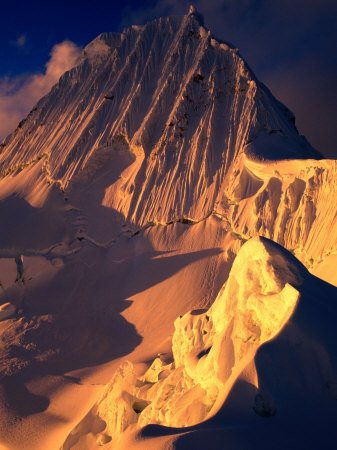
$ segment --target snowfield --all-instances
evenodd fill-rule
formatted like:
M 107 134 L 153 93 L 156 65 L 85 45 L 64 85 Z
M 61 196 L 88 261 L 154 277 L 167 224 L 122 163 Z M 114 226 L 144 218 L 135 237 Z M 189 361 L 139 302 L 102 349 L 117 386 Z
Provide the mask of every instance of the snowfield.
M 259 82 L 236 48 L 215 38 L 204 26 L 200 15 L 192 7 L 187 15 L 163 18 L 116 33 L 103 33 L 86 47 L 77 65 L 61 77 L 59 81 L 0 146 L 0 448 L 15 450 L 105 449 L 332 449 L 336 446 L 337 388 L 337 282 L 335 266 L 337 255 L 337 168 L 335 160 L 324 160 L 296 130 L 292 113 Z

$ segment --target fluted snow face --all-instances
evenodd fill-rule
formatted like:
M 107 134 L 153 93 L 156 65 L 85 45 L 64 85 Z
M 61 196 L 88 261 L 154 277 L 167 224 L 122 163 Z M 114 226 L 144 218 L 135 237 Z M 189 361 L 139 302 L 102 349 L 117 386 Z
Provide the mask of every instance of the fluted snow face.
M 290 160 L 271 163 L 255 162 L 245 158 L 234 163 L 231 171 L 228 176 L 226 188 L 217 206 L 217 211 L 225 216 L 231 225 L 232 230 L 246 240 L 253 236 L 261 235 L 274 240 L 293 252 L 308 268 L 313 269 L 332 253 L 335 253 L 337 238 L 337 217 L 335 213 L 336 207 L 335 201 L 337 188 L 337 173 L 336 162 L 332 160 L 317 161 L 313 160 Z
M 232 161 L 244 150 L 254 157 L 277 159 L 288 157 L 315 157 L 316 153 L 305 140 L 297 134 L 289 113 L 256 79 L 236 50 L 223 43 L 219 43 L 202 25 L 197 15 L 192 10 L 187 16 L 158 19 L 144 26 L 134 26 L 121 33 L 104 33 L 86 47 L 79 65 L 63 75 L 47 96 L 42 99 L 12 135 L 6 139 L 0 159 L 2 174 L 25 163 L 30 163 L 41 157 L 45 158 L 50 180 L 58 180 L 63 187 L 68 186 L 74 176 L 90 165 L 102 147 L 114 146 L 117 139 L 123 139 L 136 159 L 132 176 L 123 176 L 124 182 L 119 188 L 121 195 L 109 200 L 110 205 L 134 223 L 144 223 L 150 220 L 167 220 L 184 215 L 200 218 L 212 209 Z

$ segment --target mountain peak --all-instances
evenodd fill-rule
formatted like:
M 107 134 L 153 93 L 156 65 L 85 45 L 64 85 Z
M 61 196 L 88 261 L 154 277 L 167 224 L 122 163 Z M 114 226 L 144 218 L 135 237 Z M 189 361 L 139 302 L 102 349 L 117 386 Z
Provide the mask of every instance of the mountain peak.
M 202 26 L 202 17 L 192 5 L 187 16 L 155 20 L 141 27 L 131 27 L 120 33 L 103 33 L 85 47 L 83 57 L 79 65 L 63 75 L 47 96 L 43 98 L 12 135 L 6 139 L 0 157 L 0 169 L 3 175 L 45 157 L 49 175 L 60 187 L 67 188 L 75 176 L 92 171 L 103 157 L 115 157 L 115 147 L 127 147 L 130 159 L 136 158 L 134 175 L 120 189 L 131 194 L 112 197 L 114 208 L 136 225 L 142 225 L 156 218 L 164 223 L 181 216 L 200 218 L 205 216 L 222 197 L 230 167 L 245 154 L 254 159 L 274 160 L 295 157 L 316 157 L 316 152 L 298 134 L 283 106 L 257 81 L 242 57 L 229 46 L 214 39 Z
M 204 26 L 204 18 L 202 14 L 198 12 L 198 11 L 194 5 L 192 3 L 189 8 L 188 16 L 192 16 L 197 19 L 197 20 L 201 26 Z

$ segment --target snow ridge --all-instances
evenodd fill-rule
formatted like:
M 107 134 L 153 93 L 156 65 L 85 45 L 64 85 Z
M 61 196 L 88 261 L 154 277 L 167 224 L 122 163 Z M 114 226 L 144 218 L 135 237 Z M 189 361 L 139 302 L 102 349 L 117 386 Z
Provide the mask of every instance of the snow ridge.
M 215 425 L 211 419 L 222 409 L 231 414 L 236 425 L 241 428 L 244 417 L 248 427 L 261 427 L 268 429 L 268 424 L 260 424 L 258 419 L 299 414 L 303 414 L 303 404 L 310 405 L 318 401 L 328 412 L 336 411 L 334 395 L 329 386 L 335 383 L 336 373 L 331 373 L 331 367 L 336 364 L 336 351 L 331 352 L 331 345 L 326 346 L 326 338 L 332 329 L 320 329 L 310 337 L 306 334 L 308 318 L 307 311 L 313 308 L 323 320 L 327 312 L 328 302 L 323 302 L 321 311 L 313 298 L 304 287 L 315 289 L 316 283 L 303 266 L 289 253 L 273 242 L 263 238 L 253 238 L 242 247 L 237 256 L 226 284 L 208 311 L 193 311 L 176 319 L 172 342 L 173 362 L 165 361 L 165 355 L 159 355 L 143 375 L 138 377 L 133 363 L 125 361 L 116 372 L 100 398 L 89 413 L 68 436 L 61 449 L 69 450 L 88 434 L 93 433 L 97 443 L 109 443 L 110 447 L 127 448 L 128 435 L 134 436 L 150 423 L 173 428 L 172 433 L 177 436 L 181 433 L 198 431 L 198 427 L 192 427 L 206 420 L 205 428 L 210 433 Z M 267 341 L 276 348 L 273 354 L 274 366 L 285 365 L 284 372 L 293 374 L 279 380 L 275 372 L 267 381 L 263 378 L 269 363 Z M 225 404 L 233 388 L 242 381 L 250 384 L 251 391 L 240 393 L 246 400 L 231 410 L 233 403 Z M 295 371 L 284 357 L 284 353 L 295 351 L 297 359 L 303 361 L 308 344 L 312 349 L 305 371 Z M 306 412 L 306 419 L 320 423 L 320 413 L 310 406 Z M 280 388 L 284 392 L 289 391 L 287 401 L 276 394 Z M 105 426 L 95 433 L 93 423 L 102 422 Z M 312 373 L 308 367 L 313 363 L 320 368 Z M 321 359 L 328 346 L 330 352 L 326 359 Z M 167 429 L 158 428 L 158 434 L 167 434 Z M 221 424 L 225 435 L 226 425 L 225 419 Z

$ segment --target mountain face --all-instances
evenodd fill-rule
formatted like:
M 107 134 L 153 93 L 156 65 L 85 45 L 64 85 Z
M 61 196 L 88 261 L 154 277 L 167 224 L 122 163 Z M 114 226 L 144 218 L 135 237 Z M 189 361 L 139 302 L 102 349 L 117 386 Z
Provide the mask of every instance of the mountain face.
M 18 128 L 4 143 L 0 161 L 0 169 L 4 175 L 18 166 L 42 158 L 50 179 L 66 189 L 79 173 L 96 169 L 102 153 L 115 152 L 115 147 L 120 145 L 134 162 L 128 164 L 130 173 L 119 182 L 118 190 L 109 201 L 111 207 L 117 210 L 131 223 L 143 225 L 154 220 L 167 222 L 182 216 L 197 218 L 204 217 L 222 197 L 228 171 L 234 160 L 245 153 L 259 159 L 314 158 L 319 155 L 296 130 L 292 114 L 274 98 L 255 77 L 236 49 L 218 41 L 203 27 L 199 16 L 192 12 L 185 16 L 160 19 L 143 26 L 134 26 L 121 33 L 103 33 L 85 48 L 79 65 L 64 75 L 47 96 L 42 99 Z
M 306 269 L 337 286 L 334 268 L 337 252 L 336 161 L 324 160 L 296 130 L 293 116 L 257 79 L 235 48 L 216 39 L 203 25 L 202 17 L 192 8 L 186 16 L 163 18 L 116 33 L 103 33 L 85 48 L 77 66 L 62 76 L 59 81 L 1 145 L 0 177 L 0 376 L 0 444 L 9 449 L 93 449 L 103 445 L 107 448 L 221 448 L 220 441 L 243 448 L 247 439 L 258 445 L 260 431 L 267 434 L 266 447 L 270 449 L 273 435 L 279 436 L 280 448 L 297 448 L 306 419 L 319 425 L 307 441 L 314 442 L 328 429 L 335 411 L 336 354 L 333 350 L 336 288 L 312 276 Z M 281 439 L 281 428 L 291 431 L 291 420 L 300 416 L 294 442 Z M 233 431 L 232 422 L 241 432 Z

